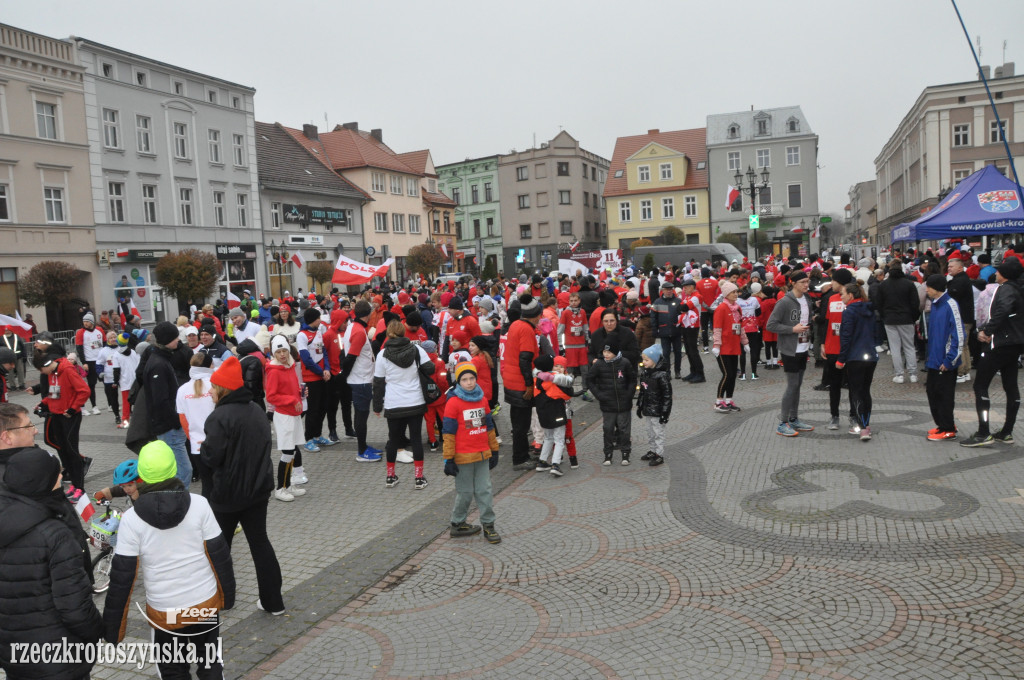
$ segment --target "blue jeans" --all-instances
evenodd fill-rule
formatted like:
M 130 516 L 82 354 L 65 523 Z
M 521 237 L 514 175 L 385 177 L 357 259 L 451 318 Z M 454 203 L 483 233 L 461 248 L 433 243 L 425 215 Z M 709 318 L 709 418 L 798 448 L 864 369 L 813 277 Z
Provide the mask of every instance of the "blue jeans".
M 191 482 L 192 472 L 192 465 L 187 453 L 187 441 L 183 429 L 179 428 L 178 429 L 170 430 L 157 436 L 157 439 L 165 443 L 171 448 L 174 453 L 177 468 L 176 477 L 182 481 L 187 490 Z

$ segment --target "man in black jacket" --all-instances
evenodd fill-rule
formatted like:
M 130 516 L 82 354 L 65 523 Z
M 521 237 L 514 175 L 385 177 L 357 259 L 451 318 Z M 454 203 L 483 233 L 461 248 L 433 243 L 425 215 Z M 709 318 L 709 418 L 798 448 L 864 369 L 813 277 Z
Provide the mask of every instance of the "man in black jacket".
M 652 300 L 651 315 L 651 326 L 655 337 L 660 339 L 663 353 L 667 365 L 672 354 L 674 356 L 675 379 L 681 379 L 682 343 L 682 328 L 679 323 L 681 311 L 681 301 L 675 294 L 674 287 L 671 282 L 666 281 L 661 286 L 661 294 L 659 298 Z
M 151 435 L 167 444 L 174 452 L 177 465 L 177 476 L 186 487 L 191 482 L 192 468 L 186 449 L 186 437 L 180 423 L 176 409 L 176 398 L 179 382 L 171 359 L 179 344 L 178 328 L 169 322 L 164 321 L 157 324 L 152 333 L 151 348 L 144 363 L 140 363 L 137 379 L 143 386 Z
M 959 307 L 965 338 L 973 337 L 974 331 L 974 288 L 964 269 L 964 263 L 960 251 L 954 251 L 949 257 L 947 264 L 947 273 L 952 276 L 947 286 L 947 292 Z M 963 383 L 970 380 L 971 360 L 971 352 L 965 347 L 962 352 L 963 361 L 957 370 L 957 382 Z
M 917 383 L 917 355 L 914 339 L 914 325 L 920 315 L 920 298 L 915 284 L 905 276 L 900 259 L 893 259 L 888 266 L 888 277 L 876 286 L 875 293 L 871 298 L 875 306 L 879 310 L 888 341 L 895 374 L 892 382 L 902 383 L 907 379 L 913 383 Z
M 977 337 L 982 346 L 974 388 L 979 424 L 979 429 L 973 436 L 961 442 L 961 446 L 969 447 L 986 446 L 998 441 L 1005 444 L 1013 444 L 1012 433 L 1020 404 L 1020 394 L 1018 384 L 1018 360 L 1024 349 L 1024 293 L 1021 288 L 1023 269 L 1018 259 L 1006 258 L 997 269 L 996 280 L 999 285 L 992 299 L 989 320 L 978 331 Z M 989 385 L 998 371 L 1007 398 L 1006 417 L 1002 430 L 990 435 L 991 404 L 988 392 Z

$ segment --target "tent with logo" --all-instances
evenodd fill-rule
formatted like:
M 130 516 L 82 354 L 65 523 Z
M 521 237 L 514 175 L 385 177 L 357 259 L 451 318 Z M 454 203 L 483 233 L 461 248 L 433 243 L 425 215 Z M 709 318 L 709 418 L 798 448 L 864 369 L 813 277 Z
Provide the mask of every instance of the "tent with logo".
M 1013 181 L 1005 177 L 993 166 L 986 166 L 963 180 L 933 209 L 916 220 L 898 225 L 891 232 L 892 243 L 911 241 L 934 240 L 983 235 L 1024 233 L 1024 211 L 1021 188 Z

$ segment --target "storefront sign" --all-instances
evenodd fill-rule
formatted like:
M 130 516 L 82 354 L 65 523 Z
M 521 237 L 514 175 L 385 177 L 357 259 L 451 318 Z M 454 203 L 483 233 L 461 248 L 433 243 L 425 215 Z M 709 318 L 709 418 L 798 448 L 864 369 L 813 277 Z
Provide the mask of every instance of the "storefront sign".
M 216 256 L 218 260 L 227 260 L 256 259 L 257 255 L 257 249 L 255 244 L 218 244 L 216 247 Z
M 129 259 L 134 262 L 155 262 L 165 255 L 169 254 L 169 250 L 129 250 Z
M 283 204 L 283 221 L 288 224 L 316 224 L 332 226 L 347 226 L 347 214 L 346 210 L 327 207 L 312 207 L 307 205 Z

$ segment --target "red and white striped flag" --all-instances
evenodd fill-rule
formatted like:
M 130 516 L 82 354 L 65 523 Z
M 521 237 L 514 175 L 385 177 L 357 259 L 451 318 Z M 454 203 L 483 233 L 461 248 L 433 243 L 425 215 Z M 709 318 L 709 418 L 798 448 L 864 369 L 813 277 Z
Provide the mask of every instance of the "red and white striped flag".
M 240 298 L 233 294 L 232 292 L 228 291 L 227 296 L 227 306 L 229 310 L 239 307 L 241 302 Z
M 798 224 L 798 225 L 794 226 L 790 231 L 795 234 L 801 234 L 805 232 L 804 227 Z
M 81 496 L 75 505 L 75 511 L 79 514 L 83 521 L 88 522 L 95 512 L 95 510 L 88 495 L 83 492 Z
M 0 332 L 3 332 L 4 327 L 9 327 L 13 333 L 17 335 L 26 341 L 30 340 L 32 332 L 30 326 L 20 319 L 20 314 L 18 318 L 12 317 L 6 315 L 0 314 Z
M 297 266 L 301 268 L 304 265 L 305 261 L 303 257 L 300 252 L 294 252 L 291 257 L 291 261 Z
M 445 258 L 449 258 L 449 254 L 447 249 L 446 242 L 442 242 L 440 246 L 440 247 Z
M 812 233 L 812 237 L 817 238 L 820 236 L 820 230 L 821 226 L 819 223 L 814 229 Z
M 116 252 L 116 256 L 119 257 L 127 257 L 131 254 L 130 253 L 128 249 L 118 249 Z
M 571 252 L 575 252 L 575 250 L 579 247 L 580 243 L 578 240 L 576 242 L 570 245 Z
M 727 199 L 725 205 L 726 208 L 731 208 L 738 198 L 739 198 L 740 194 L 739 190 L 731 185 L 728 185 L 727 192 Z

